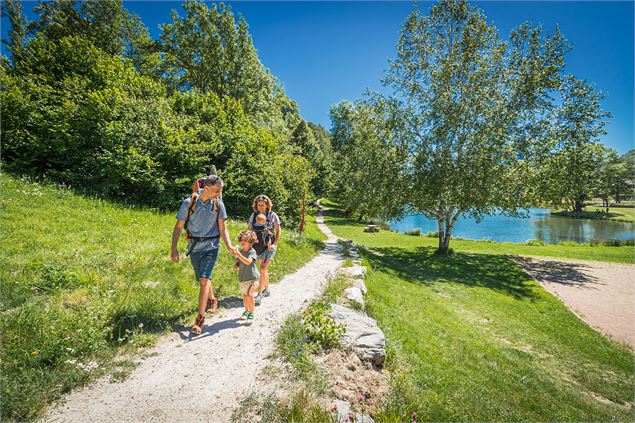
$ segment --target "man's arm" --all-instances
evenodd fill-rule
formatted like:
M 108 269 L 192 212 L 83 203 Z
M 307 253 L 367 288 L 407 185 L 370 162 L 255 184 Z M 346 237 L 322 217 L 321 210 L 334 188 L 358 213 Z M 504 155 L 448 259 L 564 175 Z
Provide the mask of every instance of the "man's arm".
M 171 258 L 173 262 L 178 263 L 179 259 L 179 254 L 177 249 L 178 241 L 180 237 L 185 222 L 178 219 L 176 224 L 175 224 L 172 236 L 171 251 Z

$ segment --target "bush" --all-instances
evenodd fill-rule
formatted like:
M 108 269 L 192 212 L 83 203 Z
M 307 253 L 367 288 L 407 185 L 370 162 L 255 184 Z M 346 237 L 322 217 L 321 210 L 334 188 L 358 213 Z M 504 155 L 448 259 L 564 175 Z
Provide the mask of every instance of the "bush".
M 600 240 L 594 239 L 589 241 L 589 245 L 615 246 L 619 247 L 620 246 L 635 246 L 635 239 L 623 240 L 612 239 L 608 240 Z
M 531 239 L 531 240 L 526 241 L 526 245 L 533 246 L 543 246 L 545 245 L 544 241 Z
M 326 351 L 339 346 L 340 339 L 345 332 L 345 328 L 343 324 L 337 323 L 329 313 L 331 308 L 328 303 L 321 301 L 311 303 L 307 309 L 303 313 L 303 320 L 309 340 L 312 344 L 315 351 Z
M 416 228 L 416 229 L 404 232 L 406 235 L 415 236 L 420 236 L 421 234 L 421 230 L 420 228 Z
M 425 237 L 434 238 L 438 238 L 438 231 L 432 231 L 430 232 L 429 232 L 424 235 Z
M 246 217 L 251 213 L 251 202 L 256 195 L 265 193 L 271 197 L 285 227 L 295 227 L 299 224 L 302 198 L 309 206 L 314 200 L 310 182 L 316 177 L 314 167 L 304 156 L 295 155 L 284 134 L 256 126 L 240 101 L 212 93 L 168 91 L 163 83 L 136 71 L 130 62 L 100 50 L 88 40 L 78 36 L 65 37 L 53 42 L 40 35 L 29 40 L 22 59 L 10 67 L 0 68 L 0 106 L 3 147 L 2 161 L 6 170 L 17 175 L 27 175 L 69 185 L 81 193 L 109 198 L 129 204 L 146 205 L 166 210 L 174 210 L 189 193 L 196 178 L 203 176 L 214 164 L 225 181 L 224 199 L 230 215 Z

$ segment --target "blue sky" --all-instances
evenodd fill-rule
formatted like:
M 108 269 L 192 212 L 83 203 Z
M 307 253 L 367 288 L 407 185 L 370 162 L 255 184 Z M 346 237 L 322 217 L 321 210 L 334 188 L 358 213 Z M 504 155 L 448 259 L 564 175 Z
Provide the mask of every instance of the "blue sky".
M 254 43 L 264 64 L 284 84 L 287 94 L 298 102 L 302 116 L 308 120 L 330 127 L 328 115 L 330 106 L 344 99 L 354 100 L 361 97 L 366 88 L 378 90 L 382 87 L 379 81 L 390 57 L 394 56 L 399 29 L 412 8 L 413 2 L 241 2 L 228 2 L 234 11 L 243 15 L 249 24 Z M 505 39 L 512 28 L 525 21 L 541 25 L 550 32 L 557 24 L 574 47 L 567 57 L 567 71 L 595 83 L 596 88 L 608 94 L 602 106 L 613 115 L 603 142 L 623 153 L 634 147 L 633 108 L 634 53 L 633 2 L 552 2 L 489 1 L 477 3 Z M 170 21 L 170 9 L 182 10 L 178 1 L 123 1 L 126 7 L 140 16 L 155 38 L 159 33 L 159 24 Z M 419 1 L 420 10 L 426 11 L 432 3 Z M 31 11 L 33 3 L 25 2 L 25 9 Z M 6 31 L 6 23 L 3 19 L 3 37 Z

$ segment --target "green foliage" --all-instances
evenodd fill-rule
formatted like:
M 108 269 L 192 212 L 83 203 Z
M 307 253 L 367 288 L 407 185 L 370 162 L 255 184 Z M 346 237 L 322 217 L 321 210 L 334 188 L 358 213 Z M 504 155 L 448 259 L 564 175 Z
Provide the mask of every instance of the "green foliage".
M 291 394 L 280 398 L 273 394 L 267 394 L 261 395 L 255 392 L 250 394 L 246 399 L 242 401 L 241 407 L 234 412 L 232 416 L 232 421 L 237 423 L 245 421 L 246 416 L 245 413 L 251 412 L 256 414 L 262 423 L 295 422 L 299 423 L 302 422 L 311 423 L 315 422 L 330 423 L 340 423 L 336 414 L 321 405 L 319 395 L 314 392 L 313 386 L 309 387 L 301 387 Z
M 11 173 L 53 180 L 71 186 L 79 192 L 114 199 L 127 204 L 137 204 L 173 210 L 189 192 L 194 180 L 214 164 L 226 182 L 225 197 L 228 210 L 233 216 L 247 216 L 251 211 L 251 202 L 255 195 L 265 193 L 272 198 L 285 227 L 297 227 L 301 219 L 302 201 L 310 205 L 315 197 L 314 192 L 329 184 L 330 139 L 319 126 L 310 127 L 300 118 L 297 104 L 286 96 L 281 86 L 260 63 L 244 18 L 235 18 L 229 7 L 219 4 L 208 7 L 201 1 L 185 2 L 186 17 L 173 13 L 173 23 L 164 25 L 160 41 L 153 41 L 138 17 L 129 13 L 120 1 L 105 2 L 92 0 L 72 1 L 53 0 L 36 6 L 37 22 L 27 22 L 22 13 L 21 4 L 11 1 L 3 9 L 11 24 L 8 43 L 12 57 L 3 59 L 0 75 L 1 129 L 3 136 L 3 167 Z M 292 131 L 299 127 L 306 129 L 311 148 L 295 150 L 288 144 Z
M 247 23 L 243 17 L 235 18 L 230 8 L 222 3 L 208 6 L 202 1 L 188 0 L 182 6 L 185 11 L 185 17 L 180 17 L 174 9 L 172 13 L 172 23 L 167 23 L 162 26 L 160 46 L 164 56 L 164 69 L 168 77 L 165 81 L 176 90 L 185 90 L 196 89 L 204 93 L 213 92 L 221 98 L 228 96 L 240 101 L 246 112 L 257 125 L 287 134 L 294 127 L 287 127 L 288 123 L 301 121 L 295 105 L 284 94 L 282 87 L 260 61 L 249 33 Z
M 406 235 L 415 236 L 420 236 L 421 234 L 421 229 L 419 228 L 418 228 L 404 232 Z
M 594 186 L 600 186 L 599 191 L 603 194 L 612 188 L 603 186 L 609 184 L 607 175 L 598 177 L 598 172 L 603 173 L 604 148 L 599 143 L 599 136 L 606 134 L 604 128 L 610 115 L 602 111 L 600 101 L 604 98 L 604 94 L 596 92 L 592 84 L 569 75 L 564 80 L 560 89 L 562 103 L 556 110 L 553 129 L 556 142 L 554 150 L 540 159 L 542 176 L 540 189 L 547 201 L 556 208 L 563 204 L 572 212 L 581 213 L 585 201 L 593 195 Z
M 318 301 L 310 304 L 303 313 L 303 320 L 308 338 L 316 350 L 321 351 L 327 351 L 339 346 L 340 339 L 345 332 L 345 328 L 343 324 L 337 323 L 334 318 L 330 316 L 330 305 L 326 302 L 322 301 Z
M 327 284 L 322 295 L 321 300 L 326 303 L 336 303 L 340 298 L 344 292 L 346 288 L 350 287 L 350 281 L 346 276 L 339 275 L 334 278 L 330 279 Z M 353 264 L 348 258 L 345 262 L 349 262 L 351 268 Z
M 526 241 L 526 245 L 533 246 L 543 246 L 545 245 L 544 241 L 538 240 L 532 240 L 534 239 Z
M 625 246 L 635 246 L 635 240 L 632 239 L 628 240 L 620 240 L 616 239 L 606 240 L 598 240 L 594 239 L 590 241 L 589 240 L 589 245 L 598 245 L 618 247 Z
M 335 155 L 334 162 L 339 163 L 333 174 L 334 188 L 330 194 L 338 203 L 363 219 L 377 217 L 387 220 L 402 215 L 404 196 L 409 189 L 404 177 L 405 151 L 402 146 L 396 146 L 391 143 L 387 125 L 368 102 L 360 102 L 353 104 L 345 101 L 331 107 L 331 116 Z
M 398 217 L 410 211 L 423 213 L 437 221 L 439 226 L 439 250 L 447 251 L 454 226 L 460 216 L 466 214 L 478 219 L 485 215 L 501 212 L 516 216 L 521 208 L 537 200 L 532 181 L 535 176 L 534 160 L 540 155 L 550 126 L 551 94 L 559 88 L 567 44 L 557 29 L 553 34 L 543 34 L 541 29 L 524 24 L 514 30 L 508 43 L 502 39 L 480 9 L 466 1 L 438 1 L 425 16 L 416 7 L 403 25 L 397 47 L 397 57 L 391 61 L 383 82 L 391 91 L 390 95 L 371 94 L 366 101 L 357 105 L 342 103 L 331 111 L 334 148 L 344 150 L 353 147 L 352 164 L 343 161 L 337 181 L 345 184 L 345 178 L 351 179 L 360 192 L 342 191 L 340 201 L 363 216 Z M 364 139 L 356 125 L 357 120 L 380 144 L 380 148 L 353 149 L 358 139 Z M 394 157 L 387 168 L 376 169 L 367 152 L 380 151 Z M 363 198 L 367 191 L 369 197 L 378 192 L 377 198 Z M 389 187 L 385 189 L 384 177 Z

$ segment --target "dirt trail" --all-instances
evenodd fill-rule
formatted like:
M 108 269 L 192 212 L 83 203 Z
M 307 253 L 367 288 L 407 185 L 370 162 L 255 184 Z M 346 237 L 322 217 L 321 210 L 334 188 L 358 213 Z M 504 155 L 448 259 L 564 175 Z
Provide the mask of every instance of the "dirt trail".
M 267 364 L 266 356 L 274 349 L 275 332 L 288 315 L 301 309 L 304 303 L 319 294 L 329 275 L 335 273 L 342 263 L 336 238 L 324 224 L 322 217 L 318 214 L 318 226 L 329 237 L 324 250 L 297 272 L 286 277 L 279 283 L 271 286 L 271 296 L 263 300 L 262 305 L 256 308 L 254 323 L 248 328 L 237 321 L 243 311 L 241 302 L 206 321 L 203 334 L 190 339 L 188 330 L 170 335 L 150 351 L 151 357 L 143 361 L 130 377 L 120 383 L 111 383 L 106 377 L 65 397 L 63 402 L 51 408 L 43 421 L 54 422 L 228 422 L 239 398 L 254 388 L 259 368 Z
M 617 341 L 627 345 L 635 350 L 635 265 L 592 261 L 555 259 L 543 257 L 517 258 L 518 263 L 547 290 L 559 298 L 582 319 L 595 329 Z

